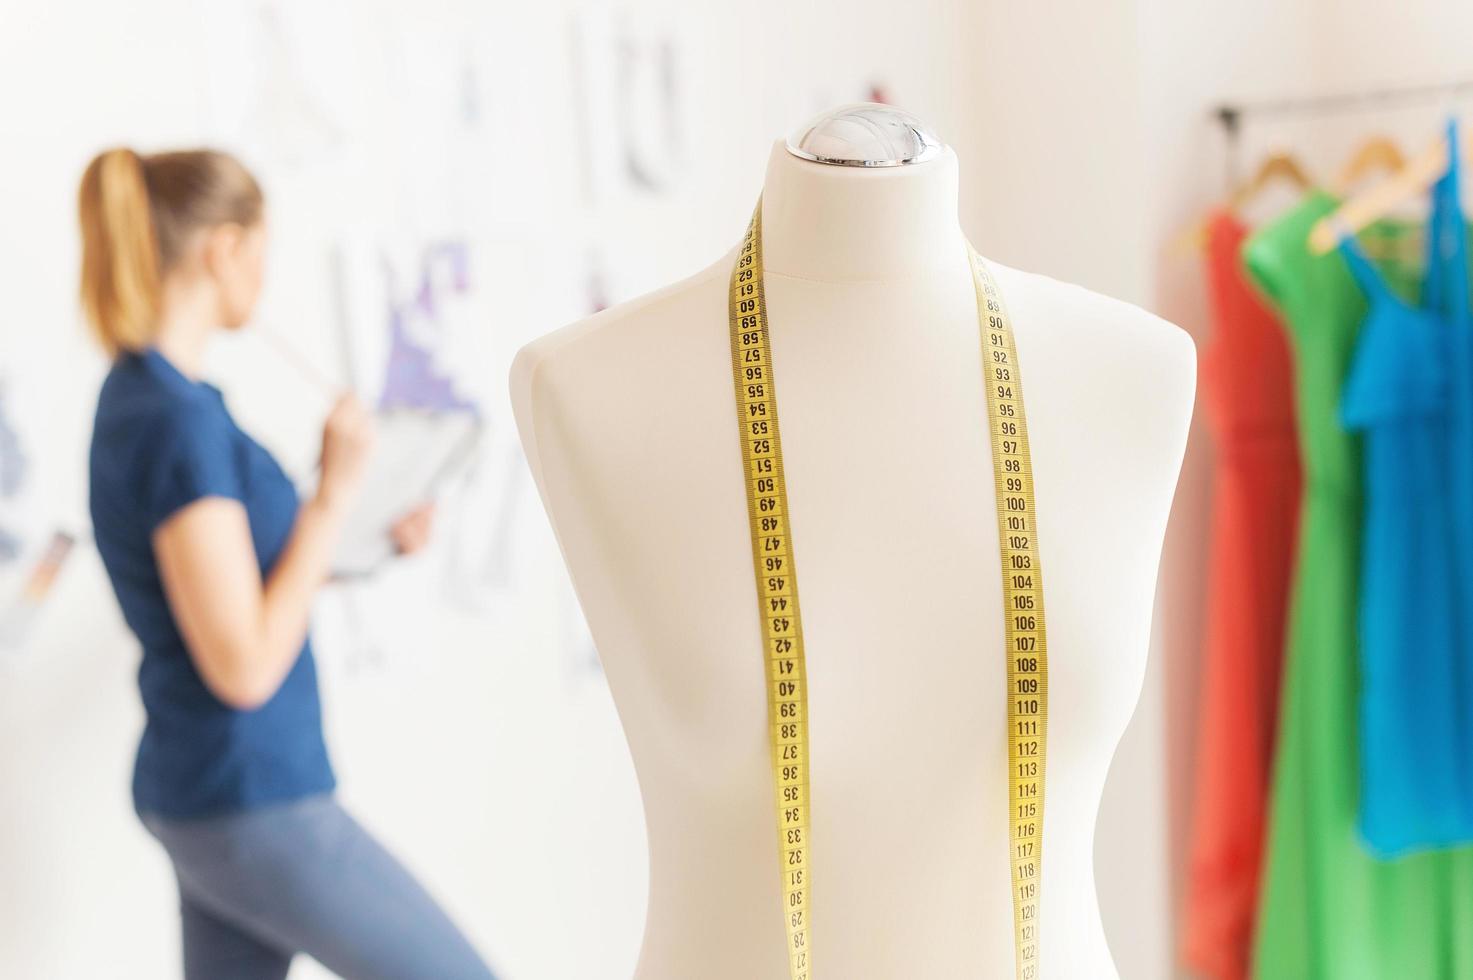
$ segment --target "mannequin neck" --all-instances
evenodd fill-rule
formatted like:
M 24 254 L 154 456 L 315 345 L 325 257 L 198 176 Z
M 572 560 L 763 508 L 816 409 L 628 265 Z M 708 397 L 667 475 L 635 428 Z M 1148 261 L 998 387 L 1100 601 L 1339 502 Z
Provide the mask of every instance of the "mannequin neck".
M 927 162 L 891 168 L 860 168 L 816 163 L 793 156 L 779 140 L 771 152 L 763 195 L 763 259 L 766 273 L 820 281 L 843 282 L 899 280 L 955 269 L 966 245 L 958 220 L 958 169 L 955 154 L 947 147 L 941 156 Z

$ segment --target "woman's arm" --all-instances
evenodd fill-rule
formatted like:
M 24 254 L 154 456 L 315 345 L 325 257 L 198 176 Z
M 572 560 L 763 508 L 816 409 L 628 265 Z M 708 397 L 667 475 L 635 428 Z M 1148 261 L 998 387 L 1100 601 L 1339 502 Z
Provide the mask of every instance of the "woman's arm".
M 274 694 L 295 662 L 307 635 L 309 606 L 318 588 L 324 583 L 342 519 L 342 508 L 314 498 L 301 509 L 289 541 L 263 584 L 244 507 L 238 500 L 210 496 L 182 508 L 155 531 L 153 542 L 163 585 L 177 624 L 203 681 L 215 696 L 231 707 L 247 711 L 261 706 Z
M 245 509 L 239 501 L 223 497 L 206 497 L 182 507 L 156 528 L 152 541 L 164 589 L 186 645 L 205 685 L 225 704 L 244 711 L 260 707 L 273 696 L 296 660 L 306 636 L 310 606 L 316 592 L 327 579 L 333 551 L 372 444 L 372 420 L 355 400 L 345 398 L 334 408 L 324 429 L 321 485 L 316 495 L 300 509 L 291 536 L 263 583 Z

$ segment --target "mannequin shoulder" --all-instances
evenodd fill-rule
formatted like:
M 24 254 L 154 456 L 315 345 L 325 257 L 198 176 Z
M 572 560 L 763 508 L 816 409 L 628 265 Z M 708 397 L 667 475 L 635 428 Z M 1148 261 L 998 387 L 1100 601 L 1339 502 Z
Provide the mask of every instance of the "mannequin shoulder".
M 1102 372 L 1130 383 L 1145 383 L 1165 402 L 1189 410 L 1195 396 L 1197 353 L 1193 339 L 1184 329 L 1133 304 L 1036 273 L 1022 271 L 993 263 L 998 282 L 1020 335 L 1020 353 L 1027 361 L 1026 348 L 1036 346 L 1046 349 L 1050 358 L 1072 350 L 1074 357 L 1065 359 L 1078 365 L 1081 370 Z
M 548 397 L 556 397 L 557 390 L 570 385 L 581 388 L 597 376 L 608 376 L 612 367 L 640 360 L 654 352 L 677 345 L 691 323 L 710 319 L 713 311 L 724 326 L 726 317 L 725 269 L 731 264 L 726 257 L 686 279 L 599 312 L 539 337 L 522 347 L 512 361 L 509 380 L 511 399 L 518 419 Z
M 691 363 L 702 363 L 726 344 L 728 256 L 695 275 L 559 328 L 523 346 L 514 357 L 509 374 L 509 392 L 514 420 L 535 479 L 542 484 L 544 457 L 552 444 L 582 437 L 602 442 L 618 436 L 621 427 L 609 424 L 615 416 L 648 418 L 667 407 L 662 393 L 679 382 Z M 640 378 L 662 377 L 661 385 L 640 384 Z M 709 323 L 717 329 L 700 329 Z

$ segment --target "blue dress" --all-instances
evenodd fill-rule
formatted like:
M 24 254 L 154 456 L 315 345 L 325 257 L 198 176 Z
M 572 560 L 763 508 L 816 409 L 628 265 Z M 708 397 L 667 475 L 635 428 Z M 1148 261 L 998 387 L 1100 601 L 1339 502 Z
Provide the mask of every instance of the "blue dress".
M 1363 434 L 1364 505 L 1358 618 L 1360 679 L 1358 703 L 1359 831 L 1369 849 L 1382 858 L 1473 841 L 1467 709 L 1473 702 L 1473 611 L 1469 607 L 1473 549 L 1473 356 L 1469 330 L 1466 229 L 1458 199 L 1457 134 L 1449 124 L 1450 165 L 1433 190 L 1427 269 L 1420 306 L 1407 302 L 1384 281 L 1354 238 L 1346 237 L 1340 247 L 1369 304 L 1341 395 L 1341 418 L 1347 429 Z

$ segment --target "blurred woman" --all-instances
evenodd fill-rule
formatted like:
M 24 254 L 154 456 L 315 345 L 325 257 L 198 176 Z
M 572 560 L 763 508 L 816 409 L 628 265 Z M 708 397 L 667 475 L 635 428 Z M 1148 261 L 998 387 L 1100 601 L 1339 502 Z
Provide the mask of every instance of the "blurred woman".
M 372 450 L 372 418 L 351 395 L 339 399 L 323 427 L 320 486 L 304 504 L 272 456 L 236 425 L 216 388 L 198 379 L 207 346 L 218 331 L 239 329 L 249 320 L 261 287 L 266 234 L 262 193 L 250 173 L 231 156 L 204 150 L 143 155 L 116 148 L 94 158 L 83 176 L 78 200 L 82 239 L 81 298 L 96 336 L 115 361 L 99 395 L 90 459 L 90 499 L 96 542 L 126 620 L 143 647 L 139 680 L 147 721 L 136 759 L 132 790 L 139 817 L 171 857 L 179 885 L 185 975 L 190 980 L 281 980 L 296 952 L 306 953 L 343 977 L 370 980 L 490 978 L 489 969 L 424 889 L 338 805 L 324 739 L 307 618 Z M 417 549 L 428 533 L 429 512 L 421 510 L 395 528 L 401 550 Z

